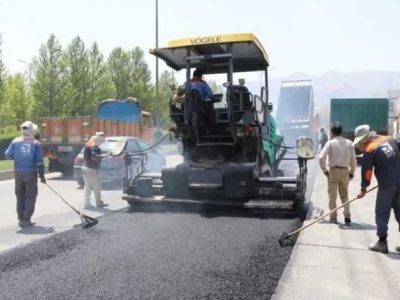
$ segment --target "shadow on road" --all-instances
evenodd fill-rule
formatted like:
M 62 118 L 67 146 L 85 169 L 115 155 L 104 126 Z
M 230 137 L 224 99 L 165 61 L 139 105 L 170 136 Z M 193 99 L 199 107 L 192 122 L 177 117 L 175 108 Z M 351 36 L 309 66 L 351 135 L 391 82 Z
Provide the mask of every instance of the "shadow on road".
M 53 176 L 49 178 L 46 178 L 47 181 L 69 181 L 74 180 L 74 179 L 72 175 L 63 175 L 60 173 L 58 174 Z
M 166 213 L 197 214 L 205 218 L 231 217 L 242 218 L 276 219 L 292 219 L 297 216 L 292 211 L 276 210 L 260 210 L 246 208 L 232 207 L 217 207 L 212 205 L 198 204 L 183 204 L 177 205 L 159 204 L 139 204 L 129 207 L 122 212 L 131 213 Z
M 366 251 L 370 252 L 372 251 L 368 249 L 367 244 L 366 246 L 361 248 L 353 247 L 345 247 L 341 246 L 331 245 L 312 243 L 308 243 L 298 242 L 297 245 L 299 246 L 320 247 L 327 248 L 340 249 L 349 250 L 362 251 Z M 400 260 L 400 253 L 396 252 L 390 252 L 387 254 L 376 253 L 376 255 L 385 255 L 390 258 L 396 260 Z
M 347 225 L 343 223 L 332 224 L 328 219 L 329 219 L 329 216 L 327 216 L 326 219 L 321 220 L 318 224 L 335 225 L 337 225 L 340 229 L 347 230 L 376 230 L 376 226 L 374 225 L 369 224 L 365 223 L 357 223 L 353 221 L 350 225 Z
M 35 226 L 37 225 L 34 226 L 25 228 L 23 228 L 17 231 L 17 233 L 22 234 L 48 234 L 56 232 L 54 231 L 56 230 L 52 227 Z
M 346 230 L 376 230 L 376 226 L 374 225 L 369 224 L 365 223 L 357 223 L 353 222 L 349 225 L 341 224 L 339 224 L 339 228 Z

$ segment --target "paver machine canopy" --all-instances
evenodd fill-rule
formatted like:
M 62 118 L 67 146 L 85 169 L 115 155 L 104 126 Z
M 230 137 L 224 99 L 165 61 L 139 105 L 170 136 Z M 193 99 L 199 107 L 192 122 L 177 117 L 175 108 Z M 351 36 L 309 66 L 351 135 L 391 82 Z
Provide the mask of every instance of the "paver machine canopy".
M 164 168 L 159 177 L 144 173 L 130 181 L 125 198 L 130 203 L 160 195 L 164 201 L 175 199 L 188 199 L 212 203 L 223 203 L 231 205 L 242 205 L 250 201 L 263 199 L 292 200 L 293 207 L 304 199 L 306 170 L 306 160 L 314 155 L 308 140 L 304 139 L 298 143 L 303 146 L 299 160 L 300 171 L 298 177 L 284 177 L 278 166 L 287 149 L 282 146 L 283 139 L 271 114 L 271 107 L 268 101 L 268 56 L 258 39 L 251 33 L 188 38 L 171 41 L 166 48 L 153 49 L 149 52 L 163 60 L 166 64 L 175 70 L 186 69 L 186 82 L 184 86 L 184 98 L 179 104 L 171 98 L 170 105 L 170 117 L 176 125 L 174 132 L 177 139 L 182 141 L 183 147 L 184 162 L 176 167 Z M 194 68 L 201 70 L 203 74 L 222 74 L 227 76 L 223 85 L 226 89 L 225 94 L 215 94 L 211 97 L 204 97 L 190 84 L 191 72 Z M 253 95 L 242 81 L 238 84 L 234 84 L 234 75 L 239 72 L 256 72 L 263 72 L 264 86 L 260 88 L 260 95 Z

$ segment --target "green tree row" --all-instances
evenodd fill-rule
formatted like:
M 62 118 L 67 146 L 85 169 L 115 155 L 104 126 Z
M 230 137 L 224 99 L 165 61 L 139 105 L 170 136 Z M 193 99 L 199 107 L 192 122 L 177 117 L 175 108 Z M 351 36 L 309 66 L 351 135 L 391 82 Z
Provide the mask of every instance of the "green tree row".
M 38 53 L 29 64 L 29 74 L 8 74 L 1 53 L 1 39 L 0 44 L 0 128 L 1 132 L 6 127 L 12 125 L 17 126 L 27 119 L 37 120 L 41 117 L 72 116 L 85 116 L 94 114 L 97 104 L 103 99 L 125 99 L 129 97 L 135 97 L 140 101 L 142 108 L 155 114 L 156 107 L 155 90 L 148 65 L 145 60 L 143 51 L 139 46 L 127 51 L 119 47 L 113 49 L 106 59 L 95 42 L 88 48 L 79 36 L 75 37 L 64 49 L 55 36 L 51 35 L 47 41 L 40 48 Z M 170 86 L 177 84 L 173 74 L 164 71 L 159 78 L 161 109 L 161 115 L 165 120 L 168 115 L 168 99 L 171 94 Z

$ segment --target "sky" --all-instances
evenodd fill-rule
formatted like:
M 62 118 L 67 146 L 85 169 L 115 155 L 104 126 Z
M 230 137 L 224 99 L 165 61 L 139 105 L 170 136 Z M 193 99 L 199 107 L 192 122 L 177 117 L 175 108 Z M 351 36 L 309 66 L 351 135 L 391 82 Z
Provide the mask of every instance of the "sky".
M 253 32 L 264 46 L 269 56 L 271 77 L 280 77 L 299 72 L 318 75 L 331 71 L 346 72 L 371 70 L 378 71 L 400 71 L 400 47 L 399 30 L 400 0 L 215 0 L 159 0 L 159 47 L 164 47 L 170 39 L 228 33 Z M 37 55 L 40 45 L 46 42 L 52 32 L 64 47 L 78 34 L 88 47 L 95 40 L 104 54 L 108 55 L 113 48 L 118 47 L 129 49 L 139 45 L 145 52 L 148 64 L 154 74 L 155 58 L 148 53 L 148 49 L 155 47 L 155 0 L 0 0 L 0 32 L 2 36 L 2 48 L 4 62 L 11 73 L 26 71 L 28 62 Z M 165 64 L 160 62 L 160 71 L 169 70 Z

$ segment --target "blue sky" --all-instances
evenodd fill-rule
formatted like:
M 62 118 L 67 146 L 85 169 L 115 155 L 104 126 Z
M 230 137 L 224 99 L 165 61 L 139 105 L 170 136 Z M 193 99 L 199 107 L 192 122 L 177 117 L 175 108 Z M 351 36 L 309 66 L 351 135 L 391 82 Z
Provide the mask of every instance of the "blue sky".
M 296 72 L 304 72 L 312 74 L 321 74 L 334 70 L 341 72 L 368 70 L 400 71 L 400 45 L 399 32 L 400 0 L 246 0 L 204 0 L 200 1 L 170 0 L 159 0 L 159 46 L 165 46 L 168 40 L 177 38 L 224 33 L 247 32 L 254 32 L 267 50 L 272 68 L 271 73 L 272 77 L 284 76 Z M 0 30 L 3 42 L 2 48 L 5 64 L 11 72 L 24 71 L 27 67 L 19 60 L 28 61 L 36 55 L 41 44 L 47 40 L 53 32 L 64 47 L 77 35 L 80 35 L 87 46 L 96 40 L 104 54 L 108 54 L 115 47 L 120 46 L 127 49 L 138 45 L 147 53 L 148 49 L 155 46 L 155 0 L 0 0 Z M 154 72 L 154 58 L 148 54 L 146 59 Z M 162 63 L 161 70 L 167 69 Z

